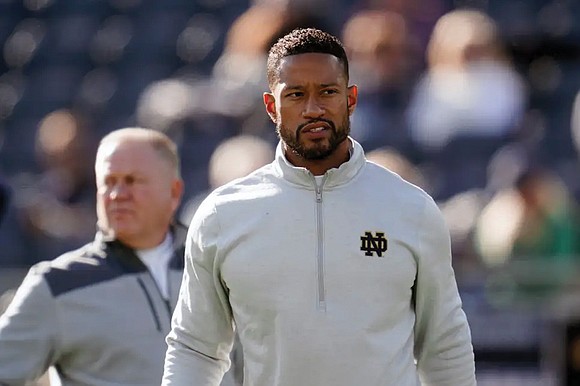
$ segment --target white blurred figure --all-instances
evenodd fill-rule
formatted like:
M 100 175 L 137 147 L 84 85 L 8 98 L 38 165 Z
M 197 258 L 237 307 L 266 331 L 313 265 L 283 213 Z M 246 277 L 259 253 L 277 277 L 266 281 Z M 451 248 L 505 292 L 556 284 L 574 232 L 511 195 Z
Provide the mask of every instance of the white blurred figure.
M 501 265 L 511 259 L 529 259 L 537 264 L 544 262 L 553 265 L 559 262 L 565 262 L 576 260 L 579 249 L 578 236 L 578 207 L 561 178 L 550 168 L 538 166 L 531 166 L 521 172 L 512 185 L 497 192 L 483 210 L 478 220 L 475 235 L 476 245 L 485 264 L 489 266 Z
M 525 108 L 527 93 L 522 79 L 512 66 L 504 52 L 498 30 L 494 21 L 484 13 L 475 10 L 459 9 L 445 14 L 437 21 L 429 42 L 427 54 L 428 69 L 418 84 L 408 110 L 411 136 L 419 147 L 429 150 L 443 147 L 456 135 L 468 135 L 500 138 L 513 132 L 522 116 Z
M 496 23 L 487 15 L 481 11 L 466 9 L 458 9 L 445 14 L 437 21 L 429 41 L 427 52 L 428 68 L 416 86 L 407 110 L 407 118 L 410 140 L 414 152 L 420 160 L 421 167 L 429 170 L 428 174 L 436 201 L 446 200 L 457 194 L 474 189 L 484 189 L 488 182 L 486 168 L 494 153 L 515 139 L 522 126 L 522 122 L 528 101 L 525 83 L 512 64 L 504 48 Z

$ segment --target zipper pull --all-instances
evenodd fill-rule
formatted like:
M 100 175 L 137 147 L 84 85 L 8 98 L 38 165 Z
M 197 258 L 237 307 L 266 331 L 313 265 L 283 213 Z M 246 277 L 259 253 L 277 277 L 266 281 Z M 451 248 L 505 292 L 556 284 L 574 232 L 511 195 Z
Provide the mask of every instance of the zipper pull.
M 322 189 L 324 185 L 327 175 L 324 175 L 320 181 L 315 178 L 317 177 L 312 176 L 314 180 L 316 198 L 316 202 L 318 203 L 322 202 Z

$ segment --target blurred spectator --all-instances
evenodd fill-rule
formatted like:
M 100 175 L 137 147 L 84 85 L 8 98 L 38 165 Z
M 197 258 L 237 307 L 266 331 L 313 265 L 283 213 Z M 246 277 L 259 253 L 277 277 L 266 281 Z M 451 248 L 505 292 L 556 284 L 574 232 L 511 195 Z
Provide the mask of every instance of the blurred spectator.
M 350 60 L 349 65 L 352 83 L 360 87 L 356 114 L 353 115 L 351 125 L 352 135 L 368 150 L 382 146 L 389 146 L 403 150 L 409 140 L 403 120 L 403 114 L 408 102 L 408 92 L 415 79 L 418 70 L 417 66 L 418 50 L 413 44 L 414 40 L 403 17 L 397 13 L 385 11 L 362 10 L 355 13 L 346 21 L 342 33 L 342 40 Z
M 207 173 L 207 166 L 212 151 L 221 141 L 237 132 L 239 125 L 234 118 L 205 108 L 221 97 L 215 93 L 215 90 L 208 81 L 193 81 L 177 78 L 170 78 L 150 84 L 141 95 L 137 105 L 137 126 L 150 127 L 163 132 L 175 141 L 178 147 L 182 164 L 187 166 L 182 171 L 184 180 L 188 182 L 184 192 L 184 200 L 208 188 Z
M 325 29 L 335 31 L 339 28 L 347 11 L 345 5 L 350 5 L 352 0 L 254 0 L 250 0 L 251 7 L 257 6 L 276 7 L 282 9 L 294 21 L 286 24 L 288 28 L 278 36 L 278 38 L 290 32 L 292 29 L 302 27 L 312 27 Z M 276 43 L 274 39 L 270 44 Z M 332 12 L 327 11 L 332 8 Z
M 283 4 L 274 3 L 272 4 L 266 3 L 252 6 L 236 18 L 228 30 L 223 52 L 214 67 L 213 75 L 216 80 L 223 80 L 233 86 L 247 86 L 251 85 L 262 87 L 266 85 L 263 71 L 265 64 L 267 49 L 273 42 L 293 25 L 299 24 L 293 21 L 297 15 Z M 259 27 L 260 33 L 254 33 Z
M 271 162 L 274 156 L 274 148 L 267 142 L 258 137 L 247 135 L 239 135 L 228 139 L 223 142 L 215 149 L 210 160 L 209 169 L 209 179 L 212 190 L 229 182 L 237 178 L 245 176 L 251 172 Z
M 557 297 L 577 288 L 578 282 L 577 277 L 580 247 L 580 225 L 577 206 L 563 182 L 552 170 L 539 166 L 530 166 L 516 178 L 513 186 L 499 190 L 483 209 L 477 221 L 474 232 L 474 244 L 483 264 L 494 273 L 487 279 L 489 302 L 506 305 L 525 304 L 536 308 L 549 305 Z
M 230 115 L 235 114 L 239 122 L 239 133 L 254 135 L 262 137 L 277 144 L 276 132 L 272 130 L 271 123 L 263 113 L 262 92 L 268 89 L 265 75 L 266 59 L 268 48 L 280 37 L 298 27 L 319 27 L 324 24 L 323 19 L 315 12 L 316 6 L 310 8 L 307 3 L 301 4 L 285 1 L 267 0 L 258 1 L 235 19 L 228 30 L 223 51 L 213 68 L 211 80 L 214 94 L 222 103 L 217 104 L 208 99 L 210 110 L 223 115 Z
M 95 230 L 96 218 L 94 211 L 95 200 L 94 193 L 94 180 L 91 160 L 94 153 L 94 140 L 86 123 L 80 115 L 70 110 L 63 109 L 52 112 L 45 116 L 38 126 L 35 139 L 35 156 L 41 172 L 37 175 L 21 173 L 14 181 L 14 218 L 2 233 L 1 239 L 14 237 L 24 243 L 25 251 L 7 249 L 3 260 L 12 264 L 28 266 L 41 260 L 53 258 L 69 249 L 78 247 L 92 238 Z M 5 256 L 12 253 L 17 256 Z
M 512 138 L 517 131 L 526 105 L 526 92 L 521 78 L 513 67 L 506 54 L 495 22 L 485 14 L 477 10 L 459 9 L 446 14 L 438 20 L 428 45 L 428 68 L 414 91 L 408 110 L 409 131 L 418 156 L 424 162 L 431 162 L 434 169 L 430 175 L 442 179 L 440 183 L 433 183 L 434 187 L 441 186 L 439 191 L 434 192 L 437 199 L 447 198 L 456 193 L 473 188 L 483 188 L 486 184 L 486 166 L 493 153 Z
M 374 9 L 397 13 L 404 17 L 413 36 L 418 47 L 420 56 L 422 57 L 434 26 L 436 22 L 449 8 L 449 1 L 445 0 L 357 0 L 359 7 L 370 9 Z
M 180 221 L 185 224 L 189 224 L 196 209 L 209 192 L 237 178 L 242 177 L 271 162 L 274 157 L 274 147 L 267 141 L 259 137 L 251 135 L 241 134 L 225 140 L 214 150 L 210 159 L 209 166 L 209 181 L 210 185 L 209 189 L 193 197 L 185 203 L 180 213 Z
M 540 167 L 530 167 L 517 178 L 513 186 L 498 191 L 483 210 L 476 227 L 475 241 L 477 249 L 485 263 L 490 266 L 504 263 L 509 259 L 527 258 L 551 261 L 576 259 L 580 249 L 578 206 L 569 193 L 565 185 L 555 173 L 548 169 Z
M 497 192 L 512 188 L 518 176 L 522 174 L 530 160 L 529 149 L 518 143 L 504 146 L 494 153 L 484 171 L 486 175 L 486 185 L 482 188 L 474 188 L 459 192 L 446 199 L 439 202 L 443 214 L 449 224 L 454 261 L 454 267 L 462 279 L 468 280 L 472 279 L 476 281 L 481 279 L 485 276 L 486 264 L 482 259 L 474 241 L 474 234 L 482 212 L 489 202 Z M 468 152 L 472 150 L 468 148 L 463 151 Z
M 497 27 L 492 19 L 480 11 L 460 9 L 448 13 L 439 19 L 432 34 L 428 49 L 428 69 L 416 90 L 409 110 L 410 128 L 413 139 L 421 148 L 436 149 L 445 146 L 453 137 L 461 135 L 502 138 L 515 130 L 522 116 L 526 101 L 522 80 L 513 68 L 503 48 Z
M 375 149 L 366 153 L 366 159 L 388 169 L 397 174 L 407 181 L 429 192 L 429 188 L 426 180 L 419 169 L 408 159 L 400 152 L 393 148 L 384 147 Z
M 460 192 L 445 200 L 439 202 L 442 213 L 448 225 L 451 237 L 451 246 L 453 254 L 453 264 L 457 277 L 458 281 L 461 285 L 465 285 L 480 281 L 485 275 L 485 269 L 477 252 L 473 244 L 473 232 L 478 218 L 482 210 L 487 203 L 487 195 L 484 190 L 472 189 L 471 190 Z

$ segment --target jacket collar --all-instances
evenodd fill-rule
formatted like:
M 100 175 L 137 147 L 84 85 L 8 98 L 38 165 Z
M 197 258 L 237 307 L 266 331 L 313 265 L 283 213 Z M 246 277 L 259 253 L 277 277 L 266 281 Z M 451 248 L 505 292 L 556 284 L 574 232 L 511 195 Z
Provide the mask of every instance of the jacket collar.
M 103 257 L 109 260 L 113 260 L 122 267 L 125 272 L 138 272 L 147 270 L 145 264 L 139 258 L 133 249 L 119 241 L 98 230 L 93 244 Z M 173 244 L 174 254 L 168 266 L 174 269 L 182 269 L 184 266 L 184 246 L 188 228 L 178 222 L 171 224 L 170 228 L 173 238 Z
M 348 138 L 351 144 L 351 155 L 349 160 L 341 165 L 337 168 L 332 168 L 325 173 L 325 188 L 333 188 L 347 183 L 351 181 L 363 167 L 366 161 L 363 149 L 361 145 L 351 137 Z M 285 156 L 281 140 L 277 145 L 275 157 L 273 164 L 275 172 L 278 176 L 292 183 L 312 189 L 314 188 L 314 175 L 304 167 L 297 167 L 291 164 Z

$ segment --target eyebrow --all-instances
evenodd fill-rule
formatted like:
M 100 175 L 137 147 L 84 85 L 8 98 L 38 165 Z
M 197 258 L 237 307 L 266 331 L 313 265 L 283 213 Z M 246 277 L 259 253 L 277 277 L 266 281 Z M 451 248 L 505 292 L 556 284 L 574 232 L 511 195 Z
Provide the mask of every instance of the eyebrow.
M 340 85 L 337 83 L 322 83 L 317 85 L 321 88 L 334 87 L 336 87 Z M 283 88 L 286 90 L 293 89 L 304 89 L 305 87 L 301 85 L 289 85 Z

